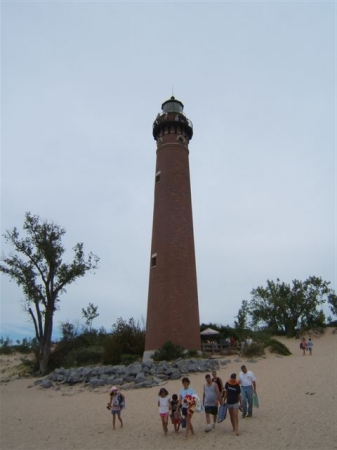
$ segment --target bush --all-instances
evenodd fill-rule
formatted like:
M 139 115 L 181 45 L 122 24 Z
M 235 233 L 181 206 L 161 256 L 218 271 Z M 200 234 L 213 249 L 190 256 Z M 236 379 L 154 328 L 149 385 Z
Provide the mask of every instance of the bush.
M 119 364 L 121 359 L 122 355 L 125 354 L 124 349 L 120 346 L 119 341 L 115 336 L 111 335 L 106 338 L 104 345 L 104 349 L 102 357 L 103 358 L 102 360 L 103 364 L 110 364 L 114 365 L 115 364 Z
M 170 361 L 183 357 L 184 351 L 183 347 L 180 346 L 172 343 L 171 341 L 166 341 L 161 348 L 154 352 L 152 356 L 153 360 L 156 361 Z
M 22 354 L 26 354 L 34 352 L 39 346 L 36 338 L 23 338 L 22 341 L 17 340 L 15 345 L 13 342 L 8 336 L 5 340 L 2 336 L 0 339 L 0 354 L 5 354 L 9 355 L 15 352 L 21 353 Z
M 8 355 L 12 354 L 13 351 L 12 342 L 8 336 L 5 340 L 2 336 L 0 339 L 0 354 Z
M 251 357 L 262 356 L 265 354 L 264 349 L 264 344 L 256 342 L 253 342 L 252 344 L 248 346 L 246 344 L 243 350 L 243 355 L 246 357 Z
M 23 358 L 21 358 L 22 366 L 26 367 L 26 372 L 31 374 L 35 374 L 38 372 L 39 368 L 39 363 L 37 355 L 35 355 L 35 358 L 31 360 Z
M 184 358 L 200 358 L 202 357 L 201 353 L 197 350 L 189 350 L 184 353 Z
M 286 356 L 291 355 L 291 353 L 290 351 L 284 344 L 279 341 L 275 339 L 269 338 L 271 339 L 266 340 L 264 343 L 265 348 L 268 347 L 271 353 L 275 353 Z
M 120 358 L 120 363 L 126 366 L 127 366 L 134 363 L 135 362 L 139 359 L 137 355 L 123 354 Z
M 97 364 L 101 363 L 102 359 L 103 351 L 103 347 L 96 347 L 94 346 L 92 347 L 75 349 L 67 355 L 64 361 L 64 365 L 67 367 L 76 367 L 84 365 Z
M 14 345 L 14 349 L 18 352 L 23 354 L 27 354 L 33 352 L 34 352 L 39 349 L 39 344 L 36 338 L 23 338 L 21 342 L 18 340 L 16 345 Z
M 126 321 L 121 318 L 118 318 L 112 329 L 112 333 L 105 340 L 104 345 L 103 364 L 119 364 L 123 355 L 133 355 L 134 361 L 143 355 L 145 347 L 145 329 L 141 327 L 141 324 L 132 318 Z

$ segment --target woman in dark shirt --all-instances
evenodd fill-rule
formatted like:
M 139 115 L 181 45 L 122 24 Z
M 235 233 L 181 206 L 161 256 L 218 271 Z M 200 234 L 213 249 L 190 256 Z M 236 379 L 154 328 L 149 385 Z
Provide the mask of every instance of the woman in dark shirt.
M 212 372 L 212 382 L 214 382 L 218 385 L 219 391 L 222 395 L 223 391 L 223 383 L 221 378 L 217 376 L 217 373 L 214 369 Z
M 230 418 L 233 429 L 237 436 L 239 435 L 239 425 L 238 416 L 239 408 L 241 408 L 241 389 L 239 383 L 236 379 L 236 375 L 234 372 L 230 377 L 230 378 L 225 384 L 223 397 L 224 399 L 224 403 L 227 403 L 228 411 L 229 409 Z

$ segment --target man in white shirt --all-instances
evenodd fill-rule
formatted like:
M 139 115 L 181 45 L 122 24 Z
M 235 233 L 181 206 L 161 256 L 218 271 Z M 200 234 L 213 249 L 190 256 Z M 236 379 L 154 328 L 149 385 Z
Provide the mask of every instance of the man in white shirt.
M 253 394 L 256 394 L 256 378 L 252 371 L 247 370 L 246 365 L 241 365 L 241 371 L 239 375 L 239 379 L 241 388 L 241 396 L 243 408 L 242 418 L 248 417 L 252 417 L 253 405 Z M 248 404 L 248 412 L 247 409 L 247 402 Z

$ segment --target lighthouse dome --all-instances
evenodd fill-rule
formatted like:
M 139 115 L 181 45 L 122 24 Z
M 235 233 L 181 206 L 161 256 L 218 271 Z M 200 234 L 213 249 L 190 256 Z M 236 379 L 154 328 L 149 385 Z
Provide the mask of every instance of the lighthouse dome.
M 169 100 L 165 101 L 162 105 L 162 110 L 167 113 L 173 112 L 178 113 L 182 113 L 183 111 L 184 106 L 183 103 L 176 99 L 175 98 L 173 95 Z

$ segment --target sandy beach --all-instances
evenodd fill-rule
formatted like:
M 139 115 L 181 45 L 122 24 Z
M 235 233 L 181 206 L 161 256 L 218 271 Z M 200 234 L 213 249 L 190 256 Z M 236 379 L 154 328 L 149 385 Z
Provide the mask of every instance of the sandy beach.
M 328 450 L 337 449 L 337 335 L 330 327 L 322 337 L 311 336 L 314 343 L 313 356 L 303 356 L 297 339 L 277 338 L 288 346 L 293 355 L 282 357 L 269 353 L 263 358 L 258 358 L 256 363 L 250 363 L 246 358 L 230 357 L 232 362 L 218 371 L 219 376 L 226 382 L 232 372 L 239 373 L 241 364 L 245 363 L 257 378 L 257 390 L 261 407 L 254 410 L 252 419 L 240 419 L 240 435 L 236 436 L 232 431 L 229 417 L 209 433 L 205 433 L 205 413 L 194 413 L 193 420 L 195 435 L 185 441 L 183 430 L 176 434 L 170 423 L 168 437 L 163 436 L 157 405 L 158 388 L 123 391 L 126 396 L 126 407 L 123 411 L 124 427 L 113 430 L 110 412 L 106 409 L 109 387 L 92 390 L 82 385 L 45 389 L 33 385 L 36 378 L 14 379 L 0 384 L 1 402 L 1 450 L 50 450 L 68 450 L 72 449 L 91 450 L 120 449 L 155 450 L 188 449 L 212 449 L 287 450 Z M 201 397 L 205 373 L 190 374 L 191 385 Z M 181 380 L 167 382 L 165 386 L 170 395 L 178 393 L 181 387 Z M 5 369 L 13 357 L 1 356 L 1 368 Z

